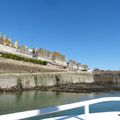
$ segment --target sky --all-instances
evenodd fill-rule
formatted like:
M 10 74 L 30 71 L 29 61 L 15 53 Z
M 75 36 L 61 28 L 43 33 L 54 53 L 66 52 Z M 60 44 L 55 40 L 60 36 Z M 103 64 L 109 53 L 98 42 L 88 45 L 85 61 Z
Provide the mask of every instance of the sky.
M 61 53 L 66 55 L 67 60 L 72 59 L 83 64 L 88 64 L 91 69 L 96 68 L 108 70 L 120 70 L 120 0 L 0 0 L 0 33 L 6 33 L 7 37 L 11 37 L 13 42 L 18 39 L 20 45 L 26 45 L 30 48 L 44 48 L 51 51 L 58 51 Z

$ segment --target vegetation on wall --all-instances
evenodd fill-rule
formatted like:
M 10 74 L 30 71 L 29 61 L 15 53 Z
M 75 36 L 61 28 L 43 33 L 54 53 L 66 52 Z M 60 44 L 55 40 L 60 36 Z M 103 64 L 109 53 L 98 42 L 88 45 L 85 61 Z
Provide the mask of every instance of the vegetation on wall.
M 17 86 L 16 86 L 18 91 L 22 91 L 23 88 L 22 81 L 19 77 L 17 80 Z
M 59 87 L 59 85 L 60 79 L 58 75 L 55 75 L 56 82 L 56 86 Z
M 37 79 L 37 75 L 35 75 L 34 77 L 35 85 L 36 89 L 38 85 Z
M 2 55 L 1 53 L 1 57 L 7 58 L 10 59 L 22 61 L 27 62 L 39 64 L 43 65 L 47 65 L 47 61 L 43 61 L 29 58 L 24 57 L 12 54 L 3 53 Z

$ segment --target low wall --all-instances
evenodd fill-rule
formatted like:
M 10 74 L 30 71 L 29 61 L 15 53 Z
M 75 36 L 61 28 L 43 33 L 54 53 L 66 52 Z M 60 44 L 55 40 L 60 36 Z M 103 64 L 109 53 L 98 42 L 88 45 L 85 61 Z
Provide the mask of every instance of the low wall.
M 0 52 L 3 53 L 9 53 L 14 54 L 25 57 L 30 58 L 32 58 L 32 55 L 23 53 L 19 51 L 15 48 L 8 46 L 0 44 Z
M 14 87 L 16 87 L 19 82 L 21 83 L 23 88 L 33 88 L 39 86 L 53 86 L 59 84 L 76 83 L 89 83 L 93 82 L 93 78 L 92 73 L 88 72 L 74 73 L 65 73 L 57 72 L 59 73 L 55 72 L 57 73 L 46 73 L 30 74 L 0 74 L 0 88 L 3 89 L 10 89 Z

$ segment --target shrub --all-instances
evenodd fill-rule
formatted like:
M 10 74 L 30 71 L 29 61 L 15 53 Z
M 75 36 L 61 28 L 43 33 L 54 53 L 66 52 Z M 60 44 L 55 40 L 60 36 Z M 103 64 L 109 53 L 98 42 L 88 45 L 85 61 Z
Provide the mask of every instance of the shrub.
M 47 61 L 43 61 L 35 59 L 27 58 L 20 56 L 12 54 L 4 53 L 2 53 L 1 57 L 2 57 L 15 60 L 23 61 L 33 63 L 45 65 L 47 65 Z

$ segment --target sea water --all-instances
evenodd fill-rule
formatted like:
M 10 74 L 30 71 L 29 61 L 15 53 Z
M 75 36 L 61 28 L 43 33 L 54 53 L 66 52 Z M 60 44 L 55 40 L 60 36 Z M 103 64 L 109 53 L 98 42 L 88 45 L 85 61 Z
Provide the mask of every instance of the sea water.
M 96 98 L 107 97 L 120 97 L 120 92 L 113 92 L 115 91 L 100 93 L 62 93 L 51 92 L 35 91 L 25 91 L 27 92 L 17 93 L 8 93 L 0 94 L 0 114 L 5 114 L 17 112 L 31 110 L 42 108 L 44 108 L 48 107 L 61 105 L 71 103 L 83 101 Z M 120 102 L 105 102 L 103 103 L 99 103 L 94 105 L 90 105 L 90 112 L 97 112 L 114 111 L 120 111 Z M 75 115 L 82 114 L 84 111 L 83 107 L 71 110 L 58 113 L 51 115 L 51 114 L 46 116 L 30 118 L 29 120 L 33 120 L 42 119 L 46 117 L 48 118 L 49 117 L 65 115 Z

